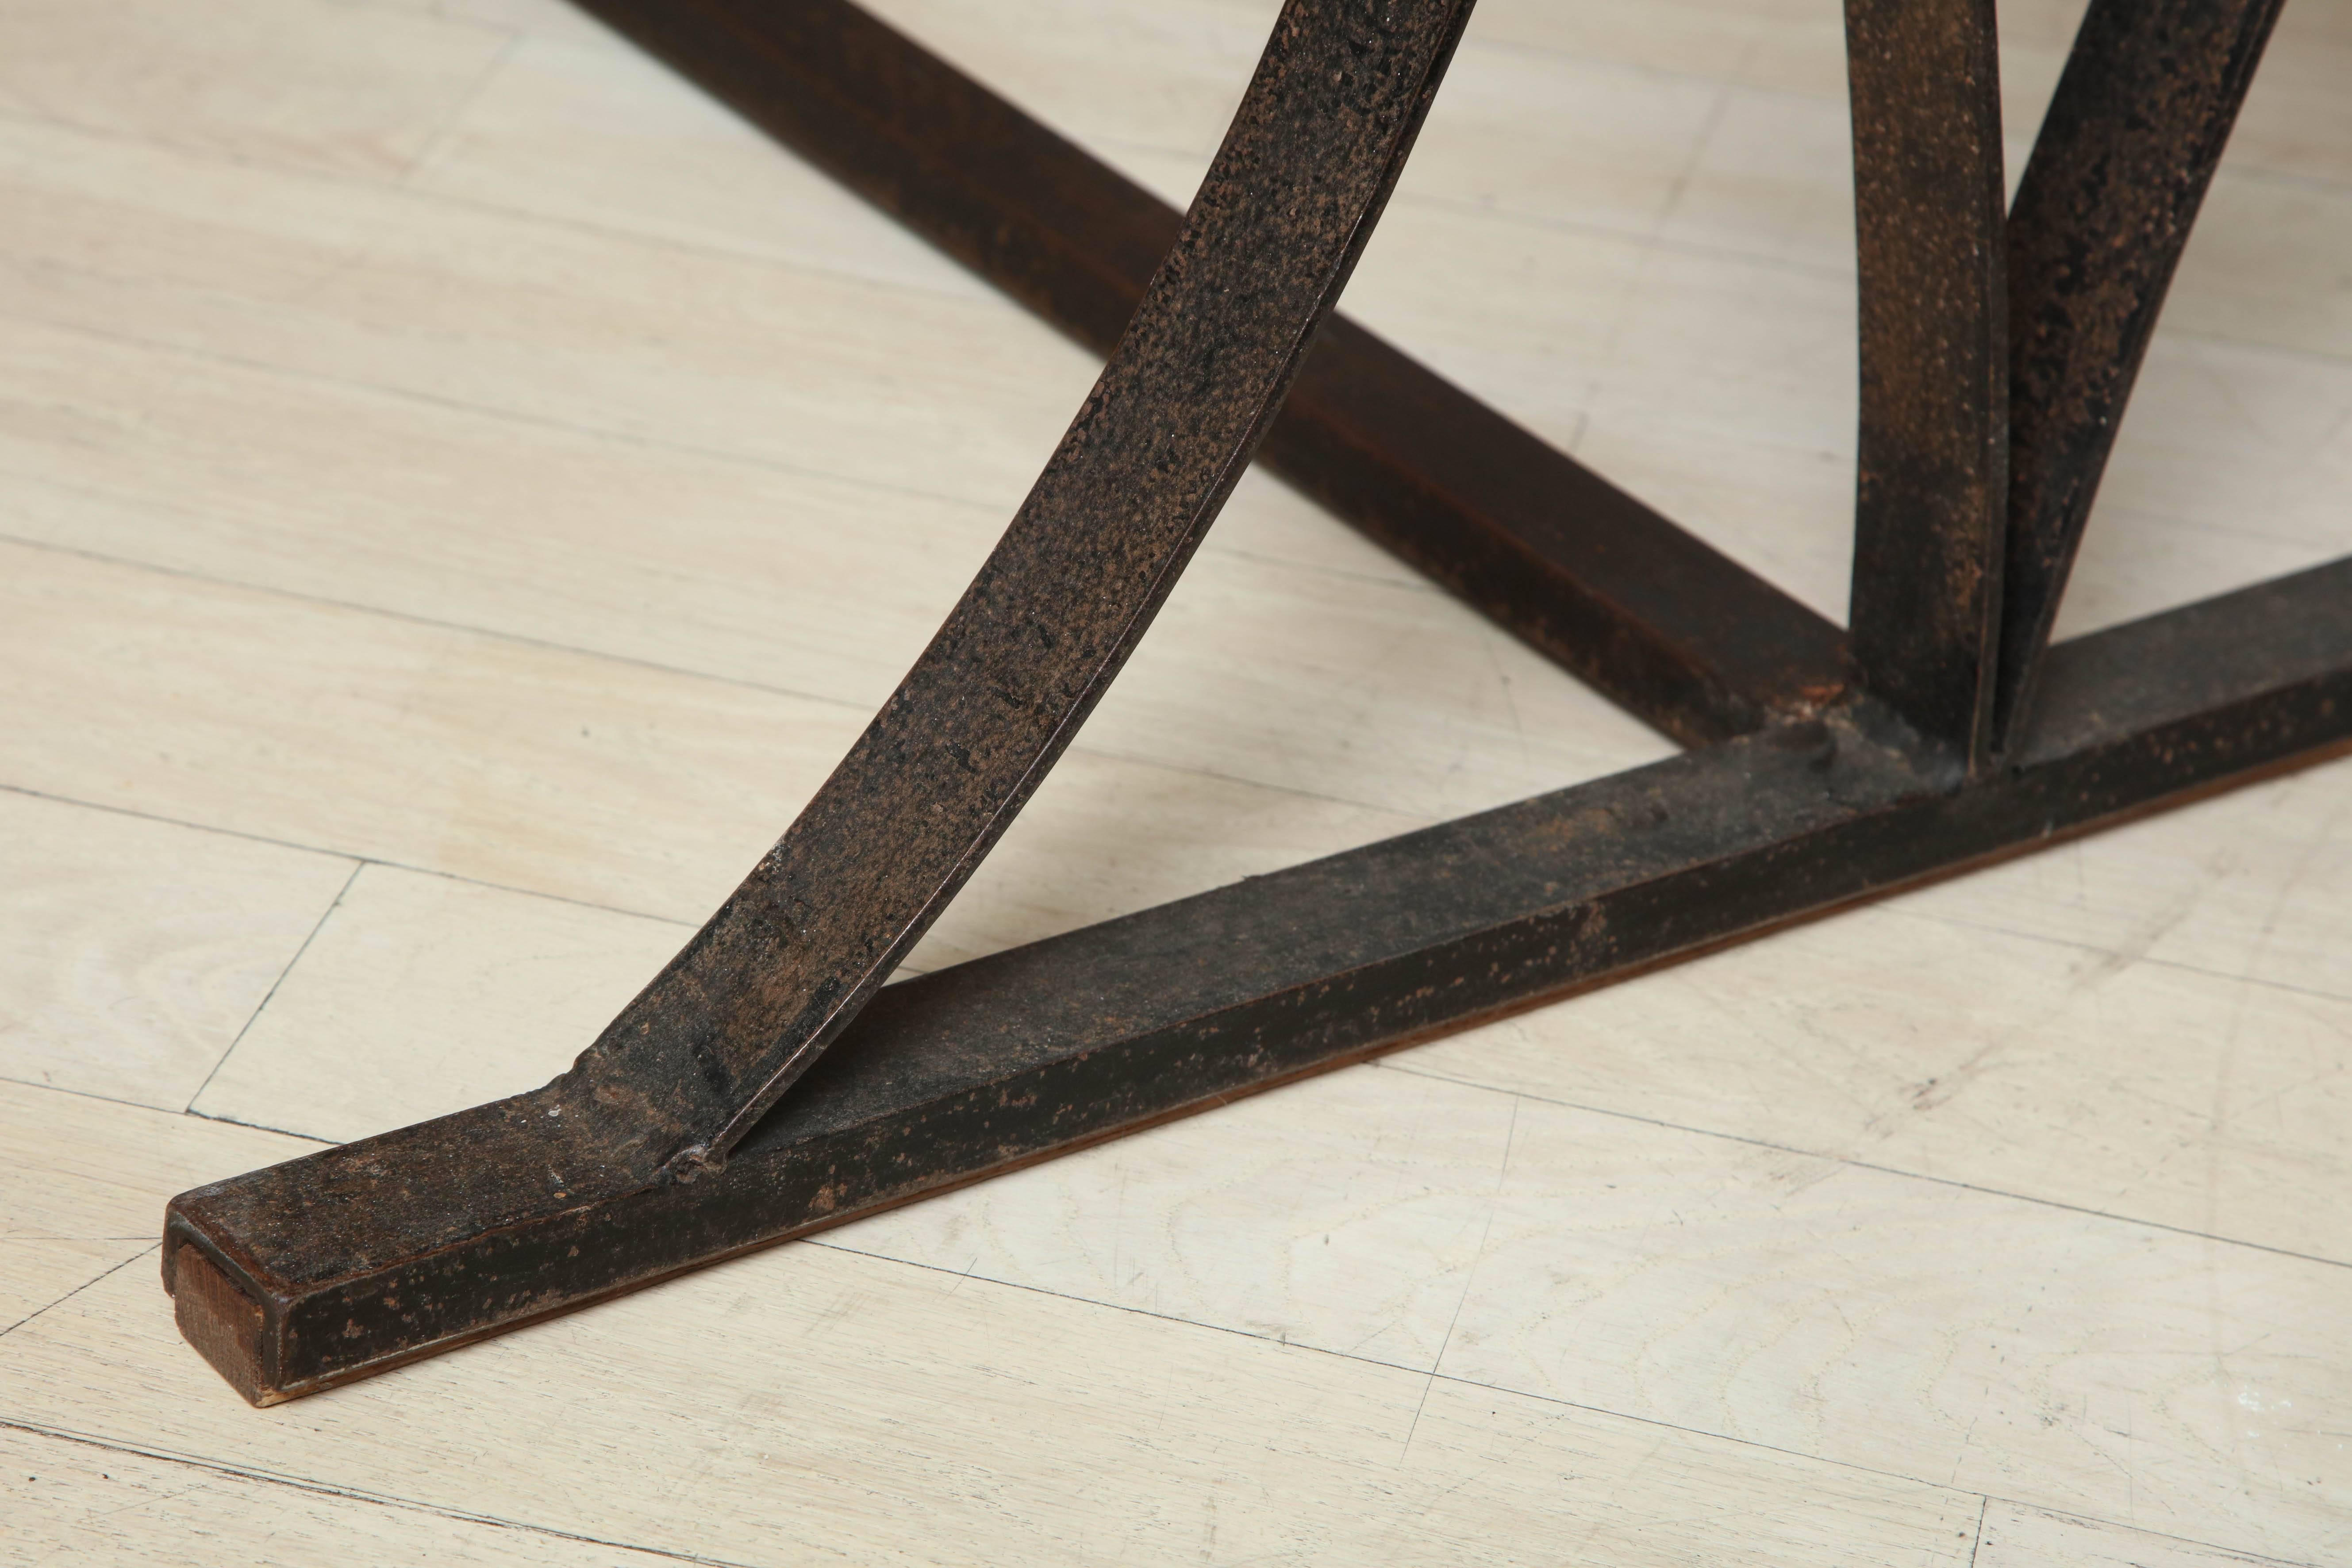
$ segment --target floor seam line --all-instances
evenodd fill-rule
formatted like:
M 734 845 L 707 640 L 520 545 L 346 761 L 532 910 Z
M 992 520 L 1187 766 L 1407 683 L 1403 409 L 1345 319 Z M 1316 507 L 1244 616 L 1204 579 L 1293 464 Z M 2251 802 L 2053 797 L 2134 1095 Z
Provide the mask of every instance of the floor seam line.
M 1519 1100 L 1515 1095 L 1496 1191 L 1490 1202 L 1481 1238 L 1465 1275 L 1463 1289 L 1433 1362 L 1401 1449 L 1399 1464 L 1409 1455 L 1411 1444 L 1462 1314 L 1473 1290 L 1477 1268 L 1485 1255 L 1496 1213 L 1499 1209 L 1515 1136 Z
M 868 293 L 1011 308 L 1024 320 L 1052 326 L 982 278 L 980 294 L 848 270 L 839 266 L 772 251 L 700 242 L 647 229 L 619 226 L 496 203 L 408 184 L 409 170 L 389 179 L 332 169 L 268 162 L 214 148 L 193 147 L 13 107 L 0 107 L 0 121 L 153 156 L 300 184 L 322 184 L 362 197 L 465 214 L 514 229 L 592 237 L 623 246 L 776 269 L 849 285 Z M 895 219 L 829 178 L 880 226 L 903 236 L 907 231 Z M 517 47 L 533 39 L 561 44 L 564 41 L 506 27 L 484 26 L 479 30 L 503 34 Z M 798 154 L 755 132 L 768 151 L 800 163 Z M 978 275 L 958 265 L 954 276 L 970 280 Z M 347 0 L 376 10 L 371 0 Z M 435 20 L 457 21 L 436 14 Z
M 110 803 L 89 800 L 0 780 L 0 792 L 198 832 L 215 834 L 251 842 L 423 876 L 432 877 L 492 890 L 691 930 L 698 928 L 696 921 L 512 884 L 498 882 L 441 868 L 273 837 Z
M 135 1253 L 40 1307 L 0 1331 L 0 1339 L 4 1339 L 52 1310 L 106 1279 L 115 1273 L 160 1249 L 161 1242 L 148 1242 Z
M 1083 1296 L 842 1245 L 818 1236 L 799 1238 L 798 1242 L 871 1260 L 982 1283 L 1250 1341 L 1286 1351 L 1328 1356 L 1361 1365 L 1577 1410 L 1600 1416 L 1784 1457 L 1802 1462 L 1915 1485 L 1951 1498 L 1979 1497 L 1980 1507 L 1995 1500 L 2011 1506 L 2159 1537 L 2208 1550 L 2226 1552 L 2282 1568 L 2320 1568 L 2303 1560 L 2269 1557 L 2237 1547 L 2157 1531 L 2123 1520 L 2074 1512 L 2035 1500 L 1955 1487 L 1921 1477 L 1710 1430 L 1455 1374 L 1434 1373 L 1346 1351 Z
M 1600 1416 L 1780 1455 L 1809 1463 L 1897 1480 L 1955 1496 L 1979 1495 L 1921 1478 L 1671 1422 L 1440 1372 L 1433 1372 L 1304 1342 L 1065 1292 L 842 1245 L 819 1236 L 799 1237 L 796 1242 L 877 1262 L 998 1286 L 1079 1305 L 1125 1313 L 1207 1332 L 1234 1336 L 1284 1350 L 1331 1357 L 1356 1364 L 1420 1379 L 1425 1378 L 1587 1412 Z
M 1877 905 L 1885 912 L 1915 921 L 1995 935 L 2116 959 L 2127 966 L 2146 965 L 2330 1002 L 2352 1003 L 2352 994 L 2339 994 L 2294 983 L 2234 973 L 2143 952 L 2137 954 L 2095 942 L 2063 937 L 1944 912 L 1899 907 L 1904 894 L 1898 891 L 1893 898 Z
M 2136 1226 L 2220 1245 L 2245 1248 L 2330 1268 L 2352 1268 L 2352 1260 L 2337 1259 L 2260 1242 L 2199 1231 L 2161 1221 L 2104 1211 L 2085 1205 L 1879 1163 L 1751 1136 L 1668 1121 L 1634 1112 L 1554 1098 L 1525 1089 L 1454 1077 L 1403 1064 L 1396 1055 L 1379 1061 L 1381 1068 L 1489 1093 L 1509 1094 L 1564 1109 L 1811 1159 L 1821 1162 L 2085 1215 L 2118 1224 Z
M 266 1010 L 347 896 L 366 866 L 364 861 L 355 864 L 338 891 L 272 982 L 263 997 L 242 1025 L 226 1049 L 221 1053 L 182 1110 L 193 1112 L 194 1105 Z
M 524 45 L 525 37 L 521 31 L 509 31 L 457 103 L 453 105 L 440 124 L 429 132 L 425 145 L 408 161 L 390 184 L 391 190 L 412 194 L 417 189 L 412 183 L 430 167 L 433 162 L 454 139 L 478 102 Z
M 216 575 L 0 531 L 0 543 L 138 572 L 465 635 L 650 671 L 793 700 L 801 700 L 854 715 L 871 715 L 874 709 L 853 699 L 835 697 L 466 623 L 443 620 L 410 612 Z M 1070 753 L 1148 767 L 1181 777 L 1202 778 L 1356 810 L 1377 812 L 1404 819 L 1418 827 L 1433 825 L 1440 819 L 1392 804 L 1344 798 L 1294 784 L 1259 780 L 1095 745 L 1075 743 Z M 1562 680 L 1584 684 L 1562 667 L 1549 666 Z M 1571 787 L 1586 780 L 1571 780 L 1552 788 Z M 324 851 L 361 859 L 346 851 Z
M 52 1092 L 169 1118 L 191 1115 L 186 1110 L 131 1100 L 63 1085 L 39 1082 L 0 1072 L 0 1081 L 41 1092 Z M 330 1142 L 311 1135 L 289 1132 L 283 1134 L 315 1142 Z M 227 1119 L 199 1116 L 203 1120 L 224 1121 Z M 258 1128 L 255 1130 L 277 1132 L 278 1129 Z
M 625 1542 L 344 1486 L 236 1465 L 232 1463 L 26 1421 L 0 1413 L 0 1428 L 237 1478 L 260 1485 L 278 1486 L 372 1506 L 400 1509 L 467 1523 L 523 1530 L 535 1534 L 717 1568 L 754 1568 L 751 1564 Z

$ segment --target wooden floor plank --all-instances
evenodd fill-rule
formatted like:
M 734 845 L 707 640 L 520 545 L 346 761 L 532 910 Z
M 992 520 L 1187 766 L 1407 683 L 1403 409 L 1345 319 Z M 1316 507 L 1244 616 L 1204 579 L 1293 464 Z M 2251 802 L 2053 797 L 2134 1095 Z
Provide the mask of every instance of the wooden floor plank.
M 1439 1370 L 1857 1464 L 1874 1465 L 2036 1505 L 2116 1520 L 2162 1518 L 2183 1536 L 2322 1563 L 2352 1551 L 2352 1479 L 2342 1470 L 2343 1438 L 2303 1413 L 2342 1408 L 2352 1392 L 2338 1325 L 2352 1318 L 2352 1270 L 1769 1150 L 1739 1161 L 1686 1146 L 1685 1135 L 1522 1100 L 1510 1172 L 1474 1280 Z M 1572 1210 L 1583 1245 L 1563 1257 L 1560 1215 Z
M 2342 1000 L 2352 999 L 2352 971 L 2343 956 L 2352 917 L 2344 899 L 2352 883 L 2352 760 L 2339 759 L 2255 787 L 2230 793 L 1905 894 L 1891 907 L 1921 916 L 2078 945 L 2112 959 L 2111 971 L 2146 959 L 2228 980 L 2246 980 Z
M 0 782 L 73 799 L 689 919 L 718 900 L 854 735 L 857 720 L 839 709 L 736 686 L 12 545 L 0 581 L 7 705 L 18 720 L 0 739 Z M 77 724 L 76 713 L 108 712 L 106 726 Z
M 195 1100 L 196 1111 L 341 1142 L 534 1088 L 562 1072 L 684 943 L 690 927 L 382 866 L 361 872 L 297 971 L 289 975 Z M 341 1071 L 319 1070 L 331 1059 Z
M 522 36 L 407 183 L 412 189 L 483 205 L 810 267 L 975 300 L 992 297 L 990 286 L 798 158 L 792 156 L 643 53 L 573 11 L 595 37 Z
M 1987 1509 L 1973 1568 L 2232 1568 L 2276 1563 L 2278 1559 L 2242 1554 L 2147 1531 L 1995 1502 Z
M 0 784 L 667 918 L 699 922 L 756 860 L 848 746 L 865 717 L 859 710 L 689 675 L 20 546 L 0 546 L 0 697 L 17 721 L 0 733 Z M 1425 819 L 1077 751 L 1063 762 L 976 880 L 908 962 L 929 968 L 1405 830 Z M 75 721 L 91 710 L 110 715 L 102 727 Z
M 0 317 L 0 465 L 11 489 L 8 535 L 205 575 L 618 655 L 871 707 L 887 693 L 1006 521 L 982 505 L 688 452 L 652 448 Z M 1290 569 L 1433 591 L 1400 564 L 1272 481 L 1246 479 L 1204 549 L 1268 563 L 1263 581 L 1278 591 Z
M 1391 1069 L 1363 1068 L 894 1214 L 838 1233 L 836 1244 L 1419 1365 L 1467 1378 L 2107 1518 L 2166 1518 L 2183 1534 L 2325 1562 L 2352 1539 L 2352 1502 L 2332 1436 L 2298 1412 L 2337 1407 L 2347 1395 L 2332 1326 L 2352 1309 L 2352 1271 L 1762 1147 L 1736 1152 L 1693 1134 L 1535 1101 L 1432 1089 Z
M 301 177 L 22 122 L 0 121 L 0 255 L 26 274 L 6 303 L 9 314 L 530 419 L 632 442 L 653 441 L 984 503 L 1009 517 L 1099 368 L 1005 301 L 959 298 L 657 241 L 524 219 L 366 184 Z
M 0 1080 L 0 1344 L 63 1299 L 120 1268 L 151 1286 L 161 1204 L 178 1190 L 309 1152 L 313 1142 Z M 13 1418 L 10 1405 L 0 1400 L 0 1425 Z
M 2352 1269 L 2148 1229 L 2085 1207 L 2352 1258 L 2341 1129 L 2352 1116 L 2352 1005 L 2147 964 L 2120 973 L 2081 949 L 1877 911 L 1842 918 L 919 1205 L 831 1234 L 832 1244 L 889 1258 L 1716 1432 L 2108 1518 L 2163 1507 L 2189 1534 L 2244 1546 L 2256 1523 L 2319 1561 L 2352 1540 L 2347 1479 L 2243 1490 L 2245 1475 L 2325 1470 L 2328 1442 L 2281 1419 L 2226 1431 L 2244 1395 L 2328 1407 L 2352 1394 L 2326 1354 L 2338 1315 L 2352 1314 Z M 623 977 L 598 978 L 633 942 L 657 956 L 662 933 L 499 892 L 448 894 L 415 879 L 355 889 L 208 1092 L 205 1107 L 320 1136 L 353 1137 L 532 1085 L 561 1069 Z M 1631 1115 L 1820 1150 L 1822 1158 L 1696 1135 Z M 1996 1005 L 1958 990 L 1987 972 L 2005 977 Z M 2249 1350 L 2184 1360 L 2183 1335 Z M 1854 1169 L 1839 1159 L 1923 1171 L 1936 1183 Z M 2243 1110 L 2203 1120 L 2217 1081 Z M 1477 1077 L 1513 1092 L 1431 1080 L 1426 1072 Z M 2131 1041 L 2127 1079 L 2098 1045 Z M 1533 1097 L 1612 1108 L 1601 1116 Z
M 509 37 L 541 36 L 581 41 L 611 43 L 610 34 L 566 0 L 333 0 L 336 4 L 365 8 L 401 11 L 429 16 L 447 21 L 493 30 Z
M 301 1154 L 316 1147 L 318 1142 L 0 1080 L 0 1132 L 14 1159 L 0 1170 L 0 1215 L 6 1215 L 9 1237 L 32 1239 L 152 1242 L 160 1232 L 160 1205 L 184 1188 Z
M 8 1520 L 8 1560 L 28 1563 L 85 1561 L 146 1565 L 236 1563 L 259 1568 L 294 1568 L 352 1557 L 356 1547 L 373 1563 L 491 1568 L 652 1568 L 677 1559 L 417 1509 L 388 1506 L 314 1488 L 256 1479 L 218 1466 L 198 1466 L 18 1429 L 0 1428 L 0 1516 Z
M 496 62 L 507 40 L 496 34 L 397 11 L 354 11 L 320 0 L 257 0 L 233 7 L 193 7 L 169 0 L 15 0 L 0 13 L 0 110 L 174 145 L 212 155 L 284 167 L 383 178 L 400 175 L 418 159 Z
M 729 1562 L 1097 1562 L 1114 1557 L 1462 1563 L 1520 1561 L 1529 1542 L 1570 1540 L 1596 1561 L 1646 1565 L 1708 1561 L 1965 1563 L 1979 1504 L 1965 1494 L 1405 1372 L 806 1245 L 756 1257 L 492 1345 L 270 1412 L 248 1410 L 179 1343 L 152 1279 L 111 1276 L 0 1342 L 0 1403 L 14 1422 L 352 1491 Z M 709 1403 L 679 1394 L 714 1360 L 732 1368 L 730 1395 Z
M 1006 521 L 983 508 L 687 454 L 623 449 L 585 437 L 0 320 L 1 386 L 32 415 L 0 421 L 0 464 L 16 500 L 0 532 L 121 559 L 487 629 L 824 699 L 861 718 L 881 701 L 920 651 Z M 1084 731 L 1090 749 L 1426 816 L 1498 803 L 1665 754 L 1666 743 L 1468 610 L 1423 585 L 1370 576 L 1281 560 L 1282 495 L 1255 486 L 1178 588 L 1139 655 Z
M 0 791 L 0 1066 L 2 1077 L 176 1110 L 184 1108 L 252 1016 L 357 868 L 347 860 Z
M 112 1269 L 128 1265 L 152 1253 L 155 1243 L 144 1237 L 56 1237 L 18 1235 L 12 1225 L 0 1234 L 0 1335 L 8 1331 Z

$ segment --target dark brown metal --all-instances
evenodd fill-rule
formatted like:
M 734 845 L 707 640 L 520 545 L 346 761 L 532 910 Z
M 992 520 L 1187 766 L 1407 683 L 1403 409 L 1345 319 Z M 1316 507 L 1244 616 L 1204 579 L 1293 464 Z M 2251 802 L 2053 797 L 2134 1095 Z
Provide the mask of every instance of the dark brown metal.
M 1245 467 L 1371 232 L 1469 14 L 1471 0 L 1290 0 L 1179 237 L 1077 416 L 993 552 L 909 674 L 793 826 L 698 934 L 551 1089 L 544 1158 L 551 1170 L 597 1167 L 633 1181 L 713 1170 L 881 984 L 976 868 L 1064 750 L 1141 637 Z
M 1323 330 L 1260 454 L 1269 467 L 1637 716 L 1687 744 L 1721 739 L 1835 699 L 1845 681 L 1842 635 L 1831 623 L 1358 326 L 1336 317 Z M 945 62 L 843 0 L 578 0 L 579 4 L 1083 343 L 1101 353 L 1117 339 L 1179 226 L 1175 211 Z
M 2004 194 L 1994 13 L 1991 0 L 1846 0 L 1859 268 L 1861 412 L 1849 642 L 1859 679 L 1927 735 L 1980 765 L 1989 754 L 2005 503 L 2008 397 L 2002 229 Z
M 1973 778 L 1870 701 L 890 986 L 718 1173 L 688 1185 L 548 1169 L 545 1129 L 559 1097 L 541 1089 L 181 1194 L 166 1216 L 166 1287 L 221 1272 L 260 1312 L 259 1331 L 197 1341 L 232 1383 L 263 1404 L 299 1396 L 720 1259 L 1353 1060 L 1442 1028 L 1601 979 L 2337 747 L 2352 738 L 2352 561 L 2053 647 L 2041 721 L 2013 767 Z
M 2023 176 L 2008 227 L 2011 410 L 2007 540 L 1995 709 L 1996 738 L 2006 748 L 2031 708 L 2037 672 L 2113 442 L 2172 276 L 2284 0 L 2092 0 Z
M 264 1383 L 265 1314 L 255 1299 L 228 1279 L 199 1249 L 184 1253 L 169 1283 L 174 1298 L 175 1324 L 185 1340 L 227 1379 L 242 1397 L 256 1405 L 269 1403 L 273 1389 Z

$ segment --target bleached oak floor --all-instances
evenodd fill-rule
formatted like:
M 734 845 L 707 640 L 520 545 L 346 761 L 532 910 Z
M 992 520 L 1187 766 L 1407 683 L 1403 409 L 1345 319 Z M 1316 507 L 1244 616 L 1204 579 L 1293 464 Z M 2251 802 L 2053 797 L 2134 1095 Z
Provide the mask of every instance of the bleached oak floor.
M 1091 381 L 1087 357 L 553 0 L 0 0 L 0 1563 L 2116 1564 L 2352 1562 L 2352 770 L 2345 759 L 722 1268 L 347 1390 L 257 1414 L 178 1342 L 154 1270 L 161 1205 L 177 1189 L 538 1083 L 560 1069 L 790 819 L 961 589 Z M 1814 604 L 1843 616 L 1854 412 L 1847 143 L 1835 0 L 1486 0 L 1345 308 Z M 1252 476 L 1081 743 L 916 959 L 929 967 L 1664 754 L 1664 744 L 1274 482 Z M 2352 548 L 2352 2 L 2294 0 L 2189 255 L 2104 491 L 2064 628 L 2084 631 Z M 881 13 L 1176 200 L 1188 195 L 1260 47 L 1273 0 L 882 0 Z M 2077 4 L 2016 0 L 2002 16 L 2013 176 L 2063 58 Z

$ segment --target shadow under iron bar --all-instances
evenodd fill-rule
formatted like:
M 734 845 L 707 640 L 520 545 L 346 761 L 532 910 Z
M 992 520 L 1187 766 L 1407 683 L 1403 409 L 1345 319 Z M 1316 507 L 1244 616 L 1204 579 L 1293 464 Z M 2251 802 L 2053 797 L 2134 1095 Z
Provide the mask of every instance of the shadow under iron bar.
M 2345 561 L 2053 647 L 2034 733 L 2008 765 L 1973 779 L 1868 700 L 1618 775 L 1357 849 L 887 988 L 719 1171 L 690 1183 L 548 1182 L 549 1089 L 496 1102 L 184 1194 L 168 1211 L 162 1266 L 187 1337 L 249 1400 L 278 1404 L 701 1267 L 1358 1059 L 1425 1035 L 2301 761 L 2352 741 L 2352 561 Z
M 1274 471 L 1633 714 L 1685 745 L 1724 739 L 1835 700 L 1846 683 L 1843 633 L 1829 621 L 1342 316 L 1331 318 L 1314 345 L 1259 456 Z M 1178 232 L 1181 216 L 1158 198 L 846 0 L 574 0 L 589 12 L 1090 349 L 1108 352 Z

